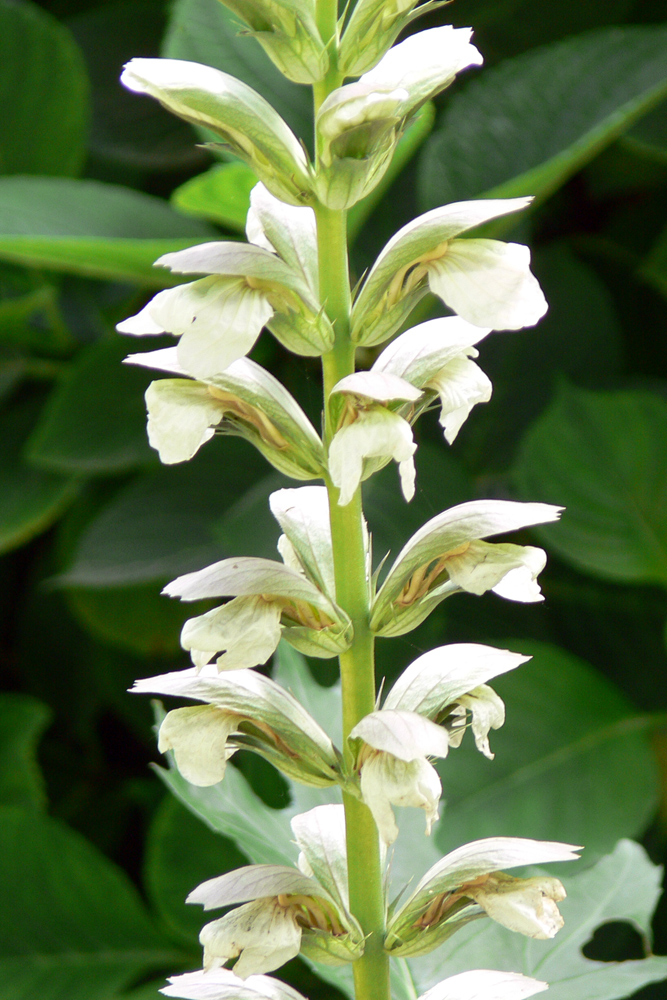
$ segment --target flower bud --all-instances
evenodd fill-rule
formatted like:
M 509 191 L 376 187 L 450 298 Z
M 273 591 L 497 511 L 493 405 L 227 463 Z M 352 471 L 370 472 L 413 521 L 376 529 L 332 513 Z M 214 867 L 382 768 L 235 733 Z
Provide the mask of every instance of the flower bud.
M 293 3 L 288 0 L 222 0 L 225 6 L 245 22 L 251 30 L 245 33 L 256 39 L 269 57 L 284 76 L 297 83 L 312 84 L 322 79 L 328 69 L 329 61 L 326 50 L 316 26 L 314 4 L 308 0 Z

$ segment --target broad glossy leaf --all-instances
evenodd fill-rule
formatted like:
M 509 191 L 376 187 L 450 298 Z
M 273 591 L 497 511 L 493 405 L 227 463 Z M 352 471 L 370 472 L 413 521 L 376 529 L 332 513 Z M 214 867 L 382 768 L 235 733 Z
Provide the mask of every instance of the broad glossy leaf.
M 476 409 L 462 429 L 457 445 L 473 468 L 500 469 L 510 464 L 523 434 L 552 398 L 562 375 L 587 388 L 605 388 L 617 382 L 623 370 L 623 345 L 621 325 L 609 290 L 595 272 L 572 252 L 565 243 L 555 242 L 533 254 L 533 267 L 549 303 L 549 310 L 537 328 L 508 333 L 493 333 L 480 344 L 479 365 L 493 382 L 493 396 L 489 403 Z
M 553 403 L 528 432 L 521 446 L 513 474 L 520 496 L 547 501 L 557 498 L 567 509 L 559 529 L 537 528 L 536 533 L 546 545 L 578 569 L 610 581 L 667 584 L 667 404 L 661 397 L 640 391 L 593 393 L 564 385 Z
M 153 268 L 154 261 L 162 254 L 182 249 L 215 237 L 215 231 L 201 222 L 180 215 L 161 199 L 116 185 L 89 180 L 37 177 L 8 177 L 0 179 L 0 260 L 27 266 L 105 279 L 126 281 L 158 288 L 177 283 L 183 279 L 162 268 Z
M 4 805 L 18 805 L 34 808 L 44 808 L 46 801 L 43 779 L 36 757 L 37 746 L 42 733 L 50 722 L 51 712 L 47 705 L 28 695 L 13 693 L 3 693 L 0 697 L 0 802 Z
M 187 604 L 171 600 L 160 593 L 160 588 L 155 582 L 147 585 L 88 589 L 70 588 L 66 594 L 69 607 L 80 623 L 94 638 L 104 643 L 143 657 L 182 657 L 182 666 L 188 665 L 186 655 L 181 649 L 179 639 L 181 629 L 187 619 L 210 609 L 213 602 L 198 602 Z
M 27 446 L 26 458 L 37 467 L 65 473 L 110 474 L 123 472 L 143 464 L 157 464 L 157 457 L 147 443 L 145 407 L 143 395 L 152 377 L 145 369 L 121 364 L 128 347 L 127 339 L 115 335 L 97 342 L 81 352 L 74 365 L 54 389 Z
M 157 56 L 166 21 L 165 6 L 158 0 L 143 0 L 139 17 L 136 4 L 130 0 L 117 0 L 81 12 L 68 20 L 69 26 L 80 46 L 87 65 L 92 91 L 92 115 L 89 146 L 91 154 L 97 159 L 127 167 L 148 170 L 191 170 L 207 162 L 206 154 L 196 147 L 196 135 L 190 126 L 168 113 L 155 101 L 141 100 L 120 85 L 119 80 L 123 65 L 139 53 L 143 56 Z
M 183 214 L 199 218 L 209 219 L 227 228 L 244 233 L 247 213 L 250 205 L 250 192 L 257 182 L 257 178 L 247 165 L 239 161 L 215 165 L 207 171 L 187 181 L 173 192 L 171 199 L 172 205 Z
M 77 175 L 84 165 L 89 109 L 89 85 L 83 58 L 69 30 L 44 9 L 29 1 L 20 4 L 3 1 L 0 5 L 0 91 L 3 96 L 3 111 L 0 126 L 0 174 Z
M 185 905 L 186 896 L 201 882 L 246 864 L 247 860 L 230 840 L 215 833 L 180 804 L 172 796 L 167 796 L 153 818 L 146 843 L 144 878 L 150 902 L 176 940 L 199 951 L 198 932 L 206 921 L 200 906 Z
M 89 525 L 80 538 L 72 563 L 60 579 L 67 586 L 108 587 L 168 580 L 180 574 L 198 569 L 226 556 L 243 554 L 237 550 L 227 551 L 218 534 L 221 515 L 265 470 L 266 466 L 252 448 L 236 438 L 212 442 L 189 462 L 176 466 L 162 467 L 143 475 L 118 492 L 113 499 Z
M 3 880 L 0 886 L 0 972 L 5 996 L 14 1000 L 106 1000 L 147 973 L 181 966 L 184 956 L 155 929 L 137 893 L 127 876 L 81 837 L 58 822 L 35 812 L 7 806 L 0 809 L 0 847 L 5 866 L 17 877 Z
M 651 916 L 660 893 L 661 869 L 652 864 L 641 847 L 627 840 L 619 843 L 613 853 L 603 858 L 591 869 L 565 878 L 568 898 L 558 905 L 566 922 L 564 927 L 551 941 L 536 941 L 512 932 L 489 920 L 473 921 L 453 936 L 445 945 L 419 960 L 408 960 L 420 992 L 444 978 L 478 966 L 482 955 L 485 967 L 522 973 L 549 982 L 549 1000 L 617 1000 L 632 994 L 646 984 L 660 980 L 667 976 L 667 958 L 654 956 L 621 962 L 600 962 L 585 958 L 581 950 L 601 924 L 618 920 L 629 921 L 649 944 L 651 937 Z M 549 874 L 558 875 L 562 865 L 549 866 Z
M 497 643 L 525 654 L 534 655 L 534 659 L 517 670 L 492 682 L 492 686 L 505 702 L 508 714 L 503 728 L 491 734 L 491 748 L 496 758 L 491 762 L 476 751 L 469 737 L 439 765 L 445 806 L 436 836 L 438 846 L 445 852 L 469 841 L 490 836 L 518 836 L 586 845 L 585 864 L 610 848 L 620 836 L 640 835 L 653 814 L 658 789 L 656 767 L 646 736 L 652 720 L 629 704 L 616 687 L 581 660 L 556 647 L 527 640 Z
M 238 19 L 220 3 L 212 3 L 207 0 L 176 0 L 172 8 L 170 24 L 163 45 L 162 55 L 171 58 L 188 60 L 215 67 L 240 79 L 257 91 L 270 102 L 298 136 L 309 144 L 312 134 L 312 109 L 309 89 L 286 80 L 270 61 L 256 41 L 239 33 Z
M 601 150 L 663 99 L 667 91 L 667 29 L 661 26 L 605 27 L 535 49 L 486 71 L 453 98 L 440 125 L 428 141 L 420 165 L 419 187 L 422 210 L 484 194 L 499 197 L 534 195 L 537 201 L 545 199 Z
M 15 407 L 0 417 L 0 439 L 4 443 L 0 453 L 0 552 L 17 547 L 48 528 L 72 502 L 80 489 L 80 479 L 71 475 L 64 475 L 32 468 L 23 461 L 22 452 L 26 438 L 32 429 L 36 414 L 36 407 L 32 400 Z

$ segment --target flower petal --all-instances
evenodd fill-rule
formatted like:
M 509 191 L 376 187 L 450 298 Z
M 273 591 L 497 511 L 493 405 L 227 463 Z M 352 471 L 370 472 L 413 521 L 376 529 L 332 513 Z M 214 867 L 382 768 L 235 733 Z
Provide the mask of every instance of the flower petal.
M 398 415 L 380 406 L 376 408 L 361 411 L 356 421 L 338 430 L 331 443 L 329 450 L 329 470 L 332 481 L 340 491 L 338 503 L 343 507 L 350 502 L 362 478 L 364 458 L 392 458 L 399 463 L 402 488 L 406 500 L 410 500 L 414 494 L 414 468 L 413 457 L 416 447 L 409 424 Z
M 375 749 L 389 753 L 401 760 L 407 762 L 431 755 L 446 758 L 449 748 L 449 740 L 446 730 L 418 713 L 409 711 L 387 710 L 382 709 L 365 716 L 350 732 L 349 739 L 360 739 Z
M 159 991 L 167 996 L 184 998 L 184 1000 L 306 1000 L 298 991 L 276 979 L 266 976 L 254 975 L 243 981 L 229 969 L 219 968 L 206 971 L 200 970 L 168 978 L 170 984 Z
M 549 988 L 547 983 L 515 973 L 486 970 L 471 970 L 449 978 L 439 983 L 420 996 L 418 1000 L 478 1000 L 482 997 L 486 1000 L 521 1000 Z M 195 1000 L 201 1000 L 198 996 Z
M 463 318 L 475 325 L 501 330 L 518 329 L 535 325 L 547 311 L 548 306 L 538 282 L 530 270 L 530 250 L 524 245 L 484 239 L 452 240 L 443 255 L 428 263 L 428 278 L 431 291 Z
M 386 372 L 399 376 L 420 389 L 451 361 L 484 338 L 489 332 L 471 324 L 458 316 L 452 316 L 430 320 L 409 329 L 391 342 L 378 357 L 372 367 L 373 372 Z
M 398 832 L 391 805 L 422 808 L 426 814 L 426 834 L 430 834 L 433 824 L 438 818 L 438 806 L 442 788 L 437 772 L 425 758 L 421 757 L 408 762 L 399 759 L 388 753 L 379 752 L 369 756 L 362 766 L 360 782 L 363 801 L 367 804 L 373 815 L 382 841 L 389 846 L 397 839 Z
M 219 670 L 234 670 L 254 667 L 265 663 L 276 649 L 281 637 L 280 619 L 281 607 L 279 603 L 264 600 L 261 596 L 238 597 L 200 616 L 187 620 L 181 632 L 181 646 L 190 652 L 194 663 L 199 666 L 209 663 L 214 654 L 224 651 L 215 661 Z
M 546 563 L 546 555 L 542 549 L 530 546 L 521 546 L 508 543 L 489 543 L 480 540 L 471 542 L 464 552 L 447 557 L 446 566 L 451 582 L 462 590 L 479 595 L 490 589 L 507 599 L 528 603 L 544 600 L 536 580 L 537 575 L 543 570 Z
M 261 973 L 277 969 L 299 953 L 301 942 L 301 930 L 291 909 L 281 906 L 276 899 L 260 899 L 240 906 L 221 918 L 205 925 L 200 934 L 200 941 L 204 948 L 204 969 L 218 968 L 230 959 L 240 956 L 234 967 L 235 974 L 243 979 L 255 973 Z
M 168 712 L 160 726 L 158 748 L 163 753 L 173 749 L 179 773 L 192 784 L 205 787 L 215 784 L 223 779 L 227 761 L 235 750 L 226 748 L 229 734 L 237 730 L 240 716 L 210 705 L 180 708 Z

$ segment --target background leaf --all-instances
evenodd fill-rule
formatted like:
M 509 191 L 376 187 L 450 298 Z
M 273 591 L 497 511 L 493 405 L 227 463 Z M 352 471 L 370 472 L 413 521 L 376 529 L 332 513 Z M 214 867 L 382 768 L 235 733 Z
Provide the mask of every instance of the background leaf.
M 555 496 L 567 509 L 557 530 L 537 529 L 536 533 L 554 551 L 579 569 L 611 581 L 667 584 L 667 470 L 664 459 L 667 448 L 667 402 L 655 395 L 637 391 L 597 394 L 564 385 L 555 401 L 532 428 L 522 443 L 513 474 L 521 496 L 553 503 Z
M 0 4 L 0 90 L 2 94 L 3 114 L 0 123 L 0 174 L 78 175 L 84 165 L 89 111 L 89 85 L 83 58 L 69 30 L 50 14 L 28 0 L 18 4 L 3 0 Z
M 178 966 L 184 957 L 156 932 L 138 896 L 124 874 L 76 834 L 45 816 L 7 806 L 1 808 L 0 843 L 8 870 L 21 874 L 12 885 L 5 879 L 0 890 L 2 905 L 0 909 L 0 972 L 7 995 L 18 1000 L 60 1000 L 64 995 L 70 1000 L 106 1000 L 147 971 Z
M 49 723 L 52 714 L 48 706 L 30 696 L 4 692 L 0 697 L 0 802 L 4 805 L 17 805 L 40 809 L 44 807 L 46 800 L 43 778 L 36 760 L 37 746 L 42 733 Z
M 465 842 L 489 836 L 518 836 L 586 845 L 585 863 L 590 863 L 622 837 L 640 833 L 652 815 L 658 791 L 656 768 L 645 734 L 651 718 L 637 712 L 613 686 L 583 662 L 555 647 L 526 640 L 500 644 L 534 656 L 532 661 L 490 683 L 507 705 L 507 719 L 503 728 L 491 735 L 491 747 L 497 758 L 491 762 L 478 753 L 469 739 L 440 766 L 445 804 L 436 838 L 443 853 Z
M 663 978 L 667 973 L 667 958 L 651 956 L 636 961 L 610 962 L 593 961 L 584 957 L 580 950 L 590 939 L 596 927 L 608 921 L 630 920 L 650 942 L 650 919 L 660 891 L 660 869 L 653 865 L 639 846 L 629 841 L 621 841 L 612 854 L 602 859 L 592 868 L 566 880 L 568 897 L 559 905 L 565 920 L 565 926 L 552 941 L 535 941 L 509 931 L 490 920 L 474 921 L 463 928 L 442 947 L 421 959 L 408 960 L 420 992 L 443 978 L 479 966 L 482 960 L 485 967 L 522 973 L 549 982 L 549 995 L 556 1000 L 617 1000 L 652 982 Z M 548 873 L 558 875 L 562 866 L 551 866 Z
M 0 260 L 59 271 L 112 280 L 122 280 L 160 288 L 183 281 L 162 268 L 153 269 L 153 263 L 161 254 L 185 248 L 215 235 L 214 231 L 201 222 L 178 215 L 162 200 L 121 186 L 94 181 L 73 181 L 65 178 L 13 177 L 0 179 Z
M 664 98 L 667 91 L 667 30 L 660 26 L 603 28 L 536 49 L 488 70 L 452 99 L 441 124 L 427 143 L 420 164 L 419 188 L 422 210 L 483 194 L 501 198 L 532 194 L 538 201 L 547 197 L 625 129 Z
M 22 459 L 23 446 L 35 420 L 35 404 L 29 400 L 0 416 L 0 438 L 6 443 L 0 453 L 0 552 L 15 548 L 48 528 L 64 511 L 74 499 L 80 487 L 80 480 L 76 477 L 47 472 L 29 467 Z

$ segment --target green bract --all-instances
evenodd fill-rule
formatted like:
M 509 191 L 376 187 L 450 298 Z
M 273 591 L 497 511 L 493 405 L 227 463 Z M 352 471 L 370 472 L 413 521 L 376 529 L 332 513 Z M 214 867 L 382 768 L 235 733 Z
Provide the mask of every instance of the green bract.
M 299 205 L 312 201 L 312 180 L 306 156 L 291 130 L 269 103 L 250 87 L 226 73 L 197 63 L 171 59 L 132 59 L 125 68 L 121 80 L 128 89 L 154 97 L 169 110 L 187 121 L 213 130 L 236 155 L 243 159 L 274 194 L 290 204 Z
M 225 6 L 244 21 L 251 30 L 245 33 L 256 39 L 280 71 L 289 79 L 302 84 L 314 83 L 322 79 L 329 65 L 328 54 L 317 29 L 315 17 L 315 3 L 305 0 L 222 0 Z

